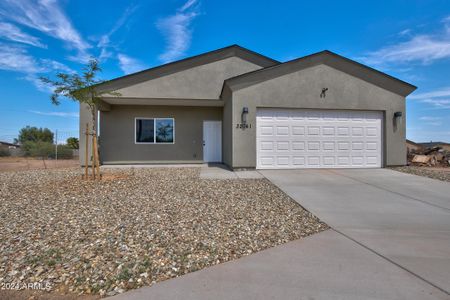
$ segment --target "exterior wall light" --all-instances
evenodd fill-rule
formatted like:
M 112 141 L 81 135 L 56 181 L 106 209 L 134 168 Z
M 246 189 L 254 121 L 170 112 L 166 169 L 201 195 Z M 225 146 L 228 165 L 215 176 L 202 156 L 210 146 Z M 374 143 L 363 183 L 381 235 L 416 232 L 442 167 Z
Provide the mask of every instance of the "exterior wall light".
M 248 107 L 243 107 L 241 117 L 242 123 L 245 124 L 247 123 L 247 117 L 248 111 L 249 113 Z
M 402 117 L 403 113 L 400 111 L 396 112 L 394 114 L 394 126 L 396 127 L 397 125 L 402 123 Z
M 396 112 L 395 111 L 394 116 L 395 118 L 399 118 L 402 117 L 402 112 L 400 111 Z

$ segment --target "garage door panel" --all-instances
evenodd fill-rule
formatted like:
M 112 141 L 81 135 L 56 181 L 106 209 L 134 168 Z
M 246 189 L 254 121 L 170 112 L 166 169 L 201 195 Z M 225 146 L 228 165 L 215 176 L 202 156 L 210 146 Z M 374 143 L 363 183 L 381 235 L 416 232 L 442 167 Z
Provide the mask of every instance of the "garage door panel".
M 307 135 L 312 136 L 316 136 L 320 135 L 320 127 L 318 126 L 308 126 L 307 129 Z
M 292 135 L 305 135 L 305 127 L 303 126 L 292 126 Z
M 292 150 L 295 151 L 304 151 L 305 149 L 305 142 L 303 141 L 293 141 L 292 144 Z
M 266 169 L 271 168 L 330 168 L 381 167 L 381 134 L 382 116 L 381 112 L 371 111 L 357 111 L 282 109 L 258 109 L 257 114 L 257 167 Z
M 366 150 L 371 151 L 378 151 L 377 142 L 373 141 L 375 142 L 366 142 Z
M 362 137 L 364 134 L 364 128 L 362 127 L 352 127 L 352 136 L 358 137 Z
M 277 125 L 276 128 L 276 135 L 279 136 L 288 136 L 289 134 L 289 126 L 283 126 Z
M 346 126 L 346 127 L 341 126 L 337 128 L 337 130 L 338 136 L 342 137 L 343 136 L 350 136 L 350 128 Z
M 305 156 L 293 156 L 293 162 L 292 160 L 293 166 L 297 167 L 304 166 L 305 166 Z
M 323 126 L 322 129 L 322 135 L 327 136 L 334 136 L 335 134 L 335 127 L 329 126 Z
M 322 150 L 324 151 L 328 151 L 335 152 L 335 142 L 333 141 L 324 141 L 326 142 L 322 142 Z
M 310 151 L 319 151 L 320 149 L 320 142 L 318 141 L 309 141 L 307 144 L 307 150 Z
M 272 136 L 274 135 L 273 126 L 269 126 L 265 125 L 266 126 L 261 126 L 260 129 L 260 135 L 265 136 Z
M 277 151 L 289 151 L 289 146 L 290 142 L 288 141 L 278 141 L 277 144 Z

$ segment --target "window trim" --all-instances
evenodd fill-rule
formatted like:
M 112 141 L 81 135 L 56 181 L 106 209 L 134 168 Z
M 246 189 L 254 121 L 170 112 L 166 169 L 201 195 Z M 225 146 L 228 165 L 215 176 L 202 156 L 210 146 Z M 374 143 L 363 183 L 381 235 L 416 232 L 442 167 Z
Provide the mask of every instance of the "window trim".
M 137 145 L 141 144 L 156 145 L 171 145 L 175 144 L 175 118 L 171 117 L 135 117 L 134 120 L 134 143 Z M 136 122 L 138 119 L 143 120 L 154 120 L 154 126 L 153 131 L 154 129 L 154 136 L 153 134 L 154 141 L 152 142 L 137 142 L 136 135 Z M 165 120 L 169 119 L 172 120 L 173 124 L 173 142 L 156 142 L 156 120 L 158 120 L 158 119 L 162 120 L 167 119 Z

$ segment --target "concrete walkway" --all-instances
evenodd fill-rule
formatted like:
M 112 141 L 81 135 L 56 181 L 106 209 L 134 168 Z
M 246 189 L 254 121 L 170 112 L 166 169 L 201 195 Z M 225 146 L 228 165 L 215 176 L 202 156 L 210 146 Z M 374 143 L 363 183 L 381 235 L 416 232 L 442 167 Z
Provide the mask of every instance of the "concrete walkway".
M 253 170 L 244 171 L 235 171 L 231 170 L 226 166 L 222 164 L 211 164 L 205 165 L 201 168 L 200 174 L 200 178 L 205 179 L 258 179 L 265 177 L 257 171 Z
M 350 169 L 346 170 L 300 170 L 266 171 L 260 172 L 286 193 L 333 228 L 387 260 L 448 294 L 450 290 L 450 183 L 402 173 L 386 169 Z

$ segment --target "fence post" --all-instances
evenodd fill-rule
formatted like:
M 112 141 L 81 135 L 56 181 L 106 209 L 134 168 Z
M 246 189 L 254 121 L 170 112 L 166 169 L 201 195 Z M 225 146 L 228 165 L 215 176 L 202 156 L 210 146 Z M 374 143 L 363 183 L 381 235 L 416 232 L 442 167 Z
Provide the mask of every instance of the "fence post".
M 88 157 L 89 153 L 88 152 L 89 134 L 89 124 L 87 123 L 86 122 L 85 140 L 85 179 L 88 180 Z
M 57 166 L 58 156 L 58 131 L 56 128 L 55 133 L 55 158 L 56 164 Z

